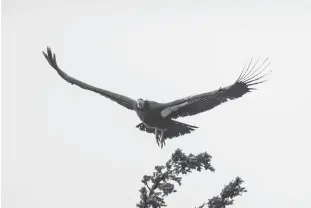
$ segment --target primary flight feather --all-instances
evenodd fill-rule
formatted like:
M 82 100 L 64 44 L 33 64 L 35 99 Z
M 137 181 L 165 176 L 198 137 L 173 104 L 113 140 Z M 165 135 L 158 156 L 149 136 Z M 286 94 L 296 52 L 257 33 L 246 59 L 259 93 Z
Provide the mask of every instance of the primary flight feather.
M 142 122 L 136 126 L 140 130 L 155 134 L 157 144 L 162 147 L 166 139 L 176 137 L 190 133 L 198 127 L 179 122 L 174 120 L 179 117 L 191 116 L 211 109 L 229 100 L 238 98 L 255 89 L 253 86 L 264 82 L 263 78 L 267 75 L 266 69 L 270 63 L 267 58 L 260 64 L 258 64 L 259 58 L 255 61 L 251 60 L 247 67 L 245 67 L 239 77 L 232 85 L 209 92 L 195 95 L 166 103 L 160 103 L 141 99 L 135 100 L 125 96 L 87 84 L 68 75 L 58 67 L 55 54 L 54 55 L 48 46 L 47 52 L 42 52 L 48 62 L 65 81 L 78 86 L 86 90 L 92 91 L 106 97 L 128 109 L 135 111 Z

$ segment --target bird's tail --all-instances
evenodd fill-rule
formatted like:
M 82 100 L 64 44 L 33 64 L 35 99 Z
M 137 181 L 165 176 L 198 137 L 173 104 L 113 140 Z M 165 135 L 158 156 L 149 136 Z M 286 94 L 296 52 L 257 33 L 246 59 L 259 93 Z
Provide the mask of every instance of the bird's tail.
M 195 126 L 194 126 L 187 124 L 172 120 L 172 124 L 164 133 L 166 138 L 172 138 L 184 135 L 184 134 L 188 134 L 195 130 L 195 129 L 199 127 Z
M 188 134 L 195 130 L 195 129 L 199 127 L 195 126 L 194 126 L 183 123 L 176 121 L 172 120 L 169 126 L 165 129 L 164 133 L 164 137 L 167 138 L 172 138 L 184 135 L 184 134 Z M 143 131 L 147 131 L 146 132 L 155 134 L 155 132 L 154 128 L 149 128 L 143 123 L 141 123 L 136 126 L 136 127 Z

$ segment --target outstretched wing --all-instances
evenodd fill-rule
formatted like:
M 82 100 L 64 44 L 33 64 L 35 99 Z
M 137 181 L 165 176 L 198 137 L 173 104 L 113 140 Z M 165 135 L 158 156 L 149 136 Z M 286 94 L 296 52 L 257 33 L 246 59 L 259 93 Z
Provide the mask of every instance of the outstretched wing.
M 96 93 L 98 93 L 114 101 L 127 108 L 134 111 L 134 107 L 136 102 L 132 99 L 122 95 L 116 93 L 110 92 L 110 91 L 95 87 L 78 80 L 70 76 L 60 69 L 57 64 L 55 54 L 52 54 L 51 50 L 48 46 L 47 51 L 47 53 L 43 52 L 43 53 L 45 57 L 49 63 L 65 81 L 78 86 L 84 89 L 92 91 Z
M 253 59 L 252 59 L 247 67 L 242 72 L 234 84 L 214 91 L 196 95 L 181 99 L 168 103 L 164 104 L 165 108 L 161 112 L 162 117 L 167 118 L 175 118 L 189 116 L 197 114 L 211 109 L 229 100 L 235 99 L 240 97 L 252 90 L 256 89 L 251 87 L 264 82 L 267 80 L 262 80 L 270 71 L 266 73 L 265 71 L 270 63 L 267 58 L 261 65 L 257 67 L 259 57 L 256 62 L 252 65 Z

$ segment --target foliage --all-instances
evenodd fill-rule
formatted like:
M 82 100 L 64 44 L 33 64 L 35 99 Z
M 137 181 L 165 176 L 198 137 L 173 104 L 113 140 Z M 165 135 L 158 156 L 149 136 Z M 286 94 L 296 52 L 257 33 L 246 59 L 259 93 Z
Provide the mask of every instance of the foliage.
M 220 195 L 218 196 L 212 197 L 214 198 L 209 199 L 207 203 L 204 203 L 197 208 L 201 208 L 205 207 L 206 204 L 208 208 L 224 208 L 229 205 L 232 205 L 234 201 L 234 199 L 233 198 L 237 196 L 242 195 L 243 192 L 246 192 L 246 188 L 241 186 L 244 181 L 239 177 L 236 177 L 235 180 L 231 181 L 229 184 L 224 187 Z
M 169 159 L 164 166 L 156 166 L 154 172 L 151 176 L 145 175 L 142 180 L 142 182 L 144 185 L 140 190 L 140 201 L 137 205 L 137 207 L 142 208 L 150 208 L 148 207 L 157 208 L 165 207 L 167 206 L 163 198 L 172 193 L 178 191 L 174 188 L 176 184 L 181 185 L 182 175 L 190 173 L 195 170 L 200 172 L 202 169 L 206 170 L 215 171 L 211 164 L 211 156 L 205 152 L 197 155 L 196 156 L 192 154 L 187 155 L 183 153 L 179 148 L 172 154 L 171 159 Z M 233 204 L 233 198 L 241 194 L 246 191 L 244 187 L 240 187 L 243 182 L 238 176 L 237 178 L 224 188 L 220 195 L 212 198 L 207 203 L 203 203 L 199 208 L 203 208 L 206 204 L 210 208 L 223 208 L 227 205 Z

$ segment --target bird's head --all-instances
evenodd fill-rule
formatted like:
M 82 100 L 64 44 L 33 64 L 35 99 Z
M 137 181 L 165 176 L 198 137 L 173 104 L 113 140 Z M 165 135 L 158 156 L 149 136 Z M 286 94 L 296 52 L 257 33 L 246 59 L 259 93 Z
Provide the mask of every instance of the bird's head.
M 138 108 L 140 109 L 144 109 L 145 105 L 145 101 L 143 99 L 139 98 L 136 103 Z

